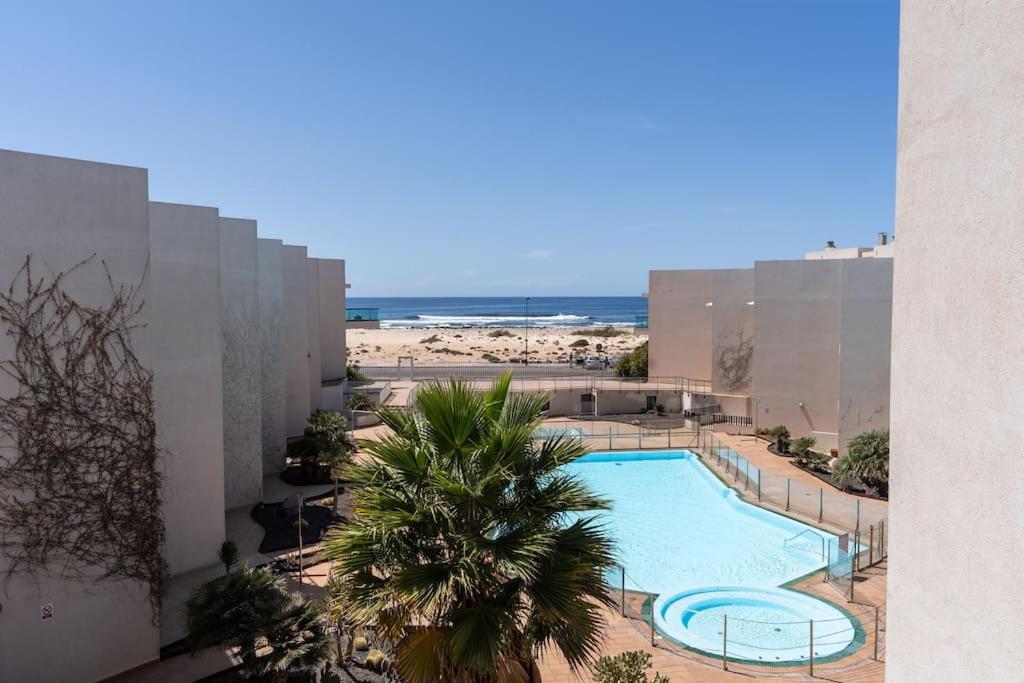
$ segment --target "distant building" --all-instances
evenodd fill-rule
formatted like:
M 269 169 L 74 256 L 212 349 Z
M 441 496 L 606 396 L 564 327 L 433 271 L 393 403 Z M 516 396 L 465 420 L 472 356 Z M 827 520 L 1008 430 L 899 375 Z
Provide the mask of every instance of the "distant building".
M 808 252 L 804 255 L 806 260 L 818 260 L 864 258 L 893 258 L 895 253 L 895 242 L 890 240 L 889 234 L 880 231 L 876 245 L 869 247 L 855 247 L 845 248 L 837 247 L 833 241 L 829 241 L 823 250 Z
M 33 277 L 51 277 L 94 257 L 66 278 L 67 293 L 87 306 L 103 306 L 112 296 L 111 287 L 138 287 L 136 302 L 142 304 L 128 340 L 142 367 L 151 372 L 156 442 L 163 481 L 160 512 L 167 532 L 163 551 L 173 584 L 190 572 L 218 564 L 217 550 L 225 538 L 225 511 L 262 501 L 264 476 L 281 470 L 287 435 L 297 434 L 313 406 L 341 408 L 341 393 L 321 389 L 321 382 L 345 376 L 345 289 L 343 260 L 307 258 L 304 247 L 283 247 L 279 241 L 257 239 L 257 221 L 223 217 L 216 208 L 150 202 L 146 169 L 0 150 L 0 287 L 7 289 L 27 257 L 32 257 Z M 154 619 L 146 585 L 134 579 L 98 576 L 95 567 L 78 567 L 70 577 L 57 556 L 50 571 L 12 564 L 11 547 L 0 544 L 0 666 L 0 681 L 70 681 L 102 679 L 159 658 L 159 647 L 184 635 L 173 630 L 174 619 Z M 132 480 L 105 487 L 98 479 L 95 496 L 133 496 Z M 0 334 L 0 360 L 14 360 L 14 336 Z M 19 391 L 18 383 L 0 372 L 0 394 L 7 399 Z M 0 436 L 0 448 L 8 457 L 17 446 L 8 436 Z M 302 325 L 289 326 L 300 303 Z M 180 610 L 181 604 L 169 602 L 165 610 Z M 0 459 L 0 487 L 4 486 L 3 463 Z M 66 534 L 75 533 L 70 514 Z
M 749 269 L 650 271 L 649 305 L 650 376 L 657 377 L 679 376 L 711 382 L 712 397 L 700 397 L 692 407 L 751 418 L 753 428 L 785 424 L 794 436 L 814 436 L 819 449 L 844 449 L 848 440 L 862 431 L 888 428 L 889 352 L 892 287 L 892 244 L 885 239 L 877 247 L 842 249 L 830 246 L 822 252 L 809 252 L 804 260 L 757 262 Z

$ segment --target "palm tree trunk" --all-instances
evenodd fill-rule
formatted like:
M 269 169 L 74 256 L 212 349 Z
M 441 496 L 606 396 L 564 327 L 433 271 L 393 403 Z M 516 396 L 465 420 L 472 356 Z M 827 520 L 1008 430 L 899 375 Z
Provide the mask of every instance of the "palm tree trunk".
M 338 499 L 339 481 L 337 477 L 334 477 L 334 488 L 333 507 L 333 511 L 336 515 L 338 511 Z
M 531 655 L 527 664 L 527 670 L 529 674 L 531 683 L 542 683 L 542 678 L 539 666 L 536 659 Z

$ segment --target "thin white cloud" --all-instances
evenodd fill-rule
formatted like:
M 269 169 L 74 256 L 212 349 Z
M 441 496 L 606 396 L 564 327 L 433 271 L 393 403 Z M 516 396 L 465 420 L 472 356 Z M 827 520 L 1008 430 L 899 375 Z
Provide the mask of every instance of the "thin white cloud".
M 521 257 L 526 259 L 542 261 L 549 260 L 553 257 L 554 253 L 551 249 L 537 248 L 521 254 Z

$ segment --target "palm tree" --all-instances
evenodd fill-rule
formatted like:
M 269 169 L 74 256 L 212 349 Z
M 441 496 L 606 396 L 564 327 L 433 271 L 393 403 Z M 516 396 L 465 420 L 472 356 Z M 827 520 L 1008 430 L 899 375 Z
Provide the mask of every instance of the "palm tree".
M 847 446 L 847 454 L 837 460 L 833 468 L 832 478 L 843 487 L 857 479 L 883 496 L 888 496 L 889 460 L 889 430 L 871 430 L 860 434 L 850 440 Z
M 322 556 L 334 562 L 332 599 L 350 625 L 375 625 L 379 633 L 397 646 L 397 670 L 410 683 L 444 680 L 472 683 L 538 680 L 535 657 L 544 648 L 555 647 L 575 669 L 594 660 L 603 634 L 601 607 L 612 602 L 602 577 L 614 563 L 611 539 L 592 513 L 609 508 L 607 502 L 593 495 L 583 483 L 559 468 L 587 452 L 577 440 L 558 437 L 539 442 L 533 439 L 547 395 L 509 395 L 510 376 L 506 373 L 485 394 L 458 380 L 427 384 L 416 394 L 412 413 L 383 408 L 377 412 L 395 434 L 362 445 L 372 457 L 351 467 L 346 475 L 357 484 L 353 520 L 329 531 Z
M 218 552 L 218 557 L 224 566 L 226 574 L 231 572 L 233 567 L 237 562 L 239 558 L 239 550 L 237 544 L 230 540 L 225 540 L 222 544 Z
M 303 440 L 304 445 L 301 449 L 304 471 L 309 470 L 308 477 L 315 478 L 316 468 L 324 464 L 330 468 L 334 489 L 334 513 L 338 510 L 339 481 L 343 470 L 351 461 L 354 446 L 349 439 L 347 433 L 348 425 L 344 416 L 335 411 L 317 410 L 310 416 L 304 429 Z
M 212 646 L 238 648 L 244 677 L 279 677 L 290 671 L 314 670 L 320 667 L 328 654 L 328 645 L 322 619 L 309 601 L 292 597 L 269 568 L 254 569 L 247 566 L 202 584 L 186 603 L 187 646 L 194 653 Z

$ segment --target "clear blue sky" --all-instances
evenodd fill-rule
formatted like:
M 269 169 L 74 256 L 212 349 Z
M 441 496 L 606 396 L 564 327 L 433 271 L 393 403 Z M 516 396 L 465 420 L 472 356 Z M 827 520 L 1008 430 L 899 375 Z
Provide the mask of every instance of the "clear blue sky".
M 258 218 L 262 235 L 310 245 L 312 255 L 347 258 L 351 296 L 639 294 L 651 268 L 745 266 L 756 258 L 795 258 L 833 238 L 843 245 L 872 242 L 877 231 L 891 230 L 894 198 L 898 19 L 898 1 L 512 2 L 374 2 L 275 3 L 9 3 L 0 14 L 0 147 L 149 167 L 151 199 L 219 206 L 224 215 Z

